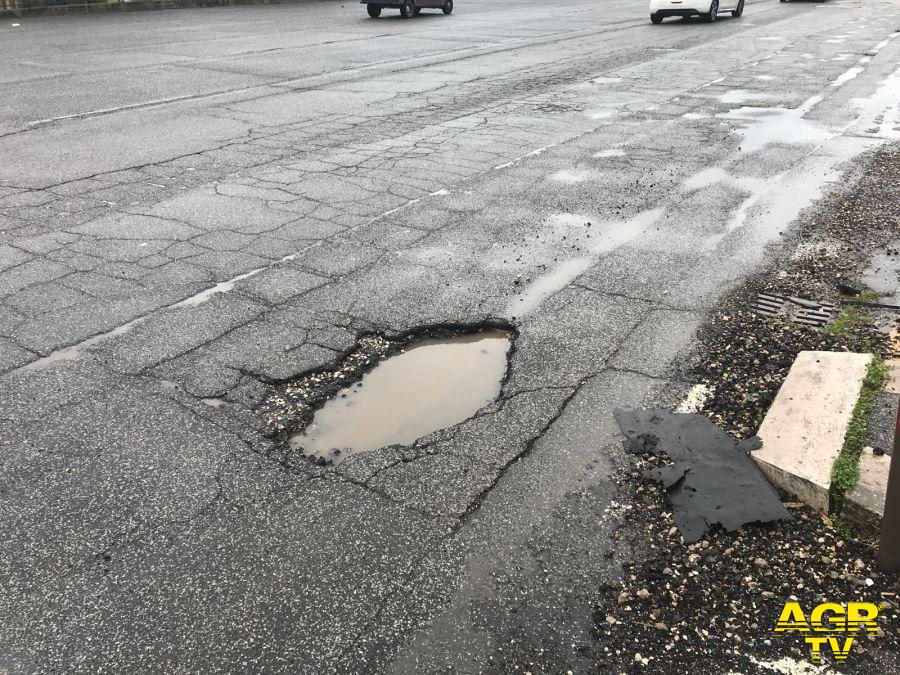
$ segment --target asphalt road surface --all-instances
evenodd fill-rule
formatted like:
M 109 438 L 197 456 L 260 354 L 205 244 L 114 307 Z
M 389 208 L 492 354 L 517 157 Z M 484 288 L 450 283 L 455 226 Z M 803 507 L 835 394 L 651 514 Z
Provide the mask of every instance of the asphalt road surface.
M 459 0 L 452 16 L 427 11 L 409 22 L 390 10 L 374 21 L 352 2 L 5 19 L 0 27 L 0 667 L 16 672 L 117 671 L 459 672 L 590 668 L 591 605 L 599 584 L 614 578 L 640 538 L 618 528 L 615 478 L 624 462 L 611 410 L 636 405 L 666 383 L 667 368 L 719 297 L 765 261 L 766 247 L 864 151 L 900 134 L 900 6 L 897 2 L 834 0 L 823 3 L 748 1 L 743 18 L 651 24 L 641 0 Z M 427 325 L 477 324 L 492 318 L 519 330 L 501 398 L 472 419 L 406 447 L 359 453 L 333 469 L 309 465 L 290 472 L 272 459 L 256 407 L 270 382 L 330 364 L 365 332 L 403 333 Z

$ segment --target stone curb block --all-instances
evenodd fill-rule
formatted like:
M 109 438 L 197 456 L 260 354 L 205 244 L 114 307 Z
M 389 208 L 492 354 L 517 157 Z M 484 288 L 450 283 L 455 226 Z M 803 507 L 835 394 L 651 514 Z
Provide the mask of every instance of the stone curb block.
M 796 496 L 818 512 L 827 514 L 829 510 L 829 492 L 832 467 L 841 449 L 872 356 L 868 354 L 808 351 L 799 353 L 758 432 L 764 446 L 752 454 L 760 468 L 773 484 L 785 491 Z
M 843 515 L 854 522 L 878 527 L 883 516 L 891 457 L 887 455 L 876 456 L 868 449 L 861 455 L 859 465 L 860 478 L 857 484 L 847 493 L 843 510 Z

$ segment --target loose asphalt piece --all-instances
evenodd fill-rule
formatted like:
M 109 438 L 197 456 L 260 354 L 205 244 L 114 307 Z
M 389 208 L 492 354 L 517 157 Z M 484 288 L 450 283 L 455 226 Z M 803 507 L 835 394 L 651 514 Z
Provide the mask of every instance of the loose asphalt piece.
M 727 531 L 734 531 L 748 523 L 787 520 L 792 518 L 747 452 L 759 443 L 756 438 L 738 442 L 702 415 L 673 413 L 664 409 L 645 410 L 615 410 L 615 419 L 627 439 L 624 445 L 626 452 L 639 455 L 650 453 L 659 456 L 664 454 L 673 464 L 648 470 L 644 476 L 662 484 L 672 507 L 674 520 L 686 542 L 696 541 L 713 526 L 720 525 Z

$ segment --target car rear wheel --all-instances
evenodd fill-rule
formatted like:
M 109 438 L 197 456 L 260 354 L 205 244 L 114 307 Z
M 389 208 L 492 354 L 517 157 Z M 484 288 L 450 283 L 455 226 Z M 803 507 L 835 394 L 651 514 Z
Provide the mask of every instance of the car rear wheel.
M 445 15 L 451 14 L 453 10 L 453 0 L 446 0 L 442 6 L 442 10 Z
M 653 24 L 659 24 L 663 21 L 663 17 L 655 13 L 651 13 L 653 14 L 650 14 L 650 19 Z
M 400 8 L 401 17 L 407 19 L 412 18 L 416 13 L 415 8 L 416 10 L 413 0 L 404 0 L 404 1 Z
M 735 10 L 734 9 L 731 13 L 733 17 L 741 17 L 744 9 L 744 0 L 740 0 Z
M 381 13 L 381 6 L 374 4 L 368 4 L 367 9 L 368 15 L 372 18 L 378 18 Z
M 705 17 L 707 22 L 713 22 L 717 19 L 718 7 L 719 5 L 718 0 L 712 0 L 712 2 L 709 11 Z

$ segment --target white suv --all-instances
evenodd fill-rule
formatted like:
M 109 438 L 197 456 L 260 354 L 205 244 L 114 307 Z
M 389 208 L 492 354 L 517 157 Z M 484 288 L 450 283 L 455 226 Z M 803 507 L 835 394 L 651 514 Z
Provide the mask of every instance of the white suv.
M 714 22 L 719 12 L 730 11 L 733 17 L 741 17 L 744 7 L 744 0 L 650 0 L 650 18 L 652 23 L 659 24 L 665 17 L 674 16 L 686 17 L 695 16 L 703 17 L 707 22 Z

